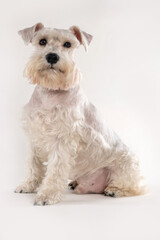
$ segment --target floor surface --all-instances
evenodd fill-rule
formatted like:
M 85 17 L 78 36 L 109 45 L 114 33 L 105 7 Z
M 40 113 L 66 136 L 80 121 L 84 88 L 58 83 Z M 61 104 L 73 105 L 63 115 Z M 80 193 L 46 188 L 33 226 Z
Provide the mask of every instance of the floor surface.
M 40 239 L 47 240 L 51 239 L 58 240 L 76 240 L 90 240 L 88 239 L 97 240 L 106 239 L 111 240 L 115 239 L 132 240 L 160 240 L 160 186 L 153 186 L 149 194 L 143 196 L 124 198 L 112 198 L 94 194 L 80 195 L 73 194 L 72 191 L 67 191 L 64 200 L 60 203 L 53 206 L 33 206 L 34 194 L 16 194 L 12 190 L 1 191 L 0 206 L 0 239 L 3 240 L 42 240 Z

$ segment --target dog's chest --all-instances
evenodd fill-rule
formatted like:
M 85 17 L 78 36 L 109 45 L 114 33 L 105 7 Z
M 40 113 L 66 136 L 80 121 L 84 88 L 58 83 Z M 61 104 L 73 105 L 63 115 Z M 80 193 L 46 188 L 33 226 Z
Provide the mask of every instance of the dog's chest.
M 73 100 L 73 96 L 68 97 L 67 93 L 63 93 L 57 92 L 54 95 L 53 92 L 45 91 L 45 89 L 41 89 L 37 88 L 34 92 L 31 99 L 24 109 L 23 120 L 23 126 L 29 137 L 34 145 L 35 146 L 43 151 L 49 151 L 55 141 L 60 137 L 64 137 L 74 131 L 74 124 L 82 117 L 73 105 L 76 99 Z

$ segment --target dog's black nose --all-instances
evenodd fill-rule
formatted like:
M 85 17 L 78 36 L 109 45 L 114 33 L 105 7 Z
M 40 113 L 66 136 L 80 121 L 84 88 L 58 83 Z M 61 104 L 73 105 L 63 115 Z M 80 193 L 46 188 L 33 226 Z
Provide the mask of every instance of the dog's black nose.
M 53 64 L 57 63 L 59 60 L 59 56 L 55 53 L 49 53 L 46 55 L 46 59 L 48 63 Z

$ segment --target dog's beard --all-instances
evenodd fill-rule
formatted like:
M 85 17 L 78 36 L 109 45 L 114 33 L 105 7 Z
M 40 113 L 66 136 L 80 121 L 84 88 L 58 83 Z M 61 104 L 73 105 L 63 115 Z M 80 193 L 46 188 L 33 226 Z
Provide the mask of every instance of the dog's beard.
M 25 77 L 29 79 L 32 84 L 37 84 L 49 89 L 58 90 L 67 90 L 74 87 L 79 81 L 81 77 L 81 75 L 78 69 L 75 65 L 73 61 L 67 62 L 67 64 L 65 63 L 52 65 L 54 66 L 52 67 L 46 63 L 45 65 L 41 59 L 37 60 L 38 59 L 31 59 L 31 60 L 27 65 L 24 72 Z

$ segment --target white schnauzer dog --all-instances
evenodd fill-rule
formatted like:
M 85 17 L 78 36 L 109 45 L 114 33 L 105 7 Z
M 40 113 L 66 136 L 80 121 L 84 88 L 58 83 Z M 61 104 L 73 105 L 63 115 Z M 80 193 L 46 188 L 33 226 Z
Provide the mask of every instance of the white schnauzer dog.
M 36 50 L 26 67 L 24 73 L 31 83 L 36 85 L 34 92 L 28 104 L 24 107 L 23 122 L 24 128 L 29 138 L 30 148 L 30 152 L 28 160 L 28 172 L 24 182 L 14 191 L 20 193 L 32 193 L 37 190 L 35 201 L 35 205 L 50 205 L 60 201 L 67 187 L 69 178 L 72 182 L 68 185 L 78 194 L 95 193 L 103 193 L 107 196 L 114 197 L 130 196 L 143 194 L 145 191 L 145 187 L 142 183 L 142 178 L 140 172 L 139 164 L 135 156 L 113 131 L 108 127 L 93 104 L 89 102 L 79 85 L 81 74 L 74 61 L 74 50 L 82 44 L 86 51 L 92 39 L 91 35 L 81 30 L 76 26 L 69 27 L 69 30 L 62 30 L 50 28 L 45 28 L 41 22 L 32 27 L 19 31 L 20 34 L 26 44 L 32 43 Z

